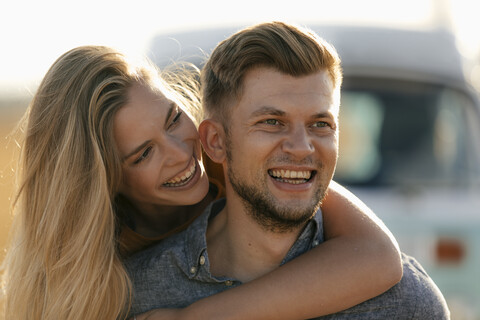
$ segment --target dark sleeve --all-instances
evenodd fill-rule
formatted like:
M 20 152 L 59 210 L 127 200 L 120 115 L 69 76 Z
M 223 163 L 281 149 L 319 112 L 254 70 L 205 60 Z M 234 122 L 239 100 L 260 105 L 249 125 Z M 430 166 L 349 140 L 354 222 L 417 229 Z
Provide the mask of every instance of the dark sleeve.
M 397 319 L 428 320 L 446 320 L 450 319 L 450 313 L 445 300 L 441 292 L 419 263 L 412 257 L 402 254 L 403 270 L 403 277 L 399 283 L 384 293 L 380 295 L 341 312 L 334 314 L 318 318 L 319 319 L 330 319 L 341 320 L 345 319 L 364 320 Z
M 403 254 L 404 275 L 410 288 L 410 294 L 415 298 L 416 302 L 414 310 L 414 319 L 437 319 L 441 320 L 446 319 L 450 319 L 450 312 L 444 297 L 439 289 L 420 264 L 412 257 Z

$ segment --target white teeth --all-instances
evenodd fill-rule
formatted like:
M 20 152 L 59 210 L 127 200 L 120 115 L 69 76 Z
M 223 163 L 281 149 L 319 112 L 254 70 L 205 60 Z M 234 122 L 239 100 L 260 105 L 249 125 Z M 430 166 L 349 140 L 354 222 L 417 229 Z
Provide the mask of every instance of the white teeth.
M 303 171 L 285 170 L 281 169 L 283 170 L 271 170 L 269 171 L 270 175 L 276 178 L 281 179 L 302 179 L 301 183 L 303 180 L 307 180 L 311 178 L 312 171 Z
M 181 174 L 181 176 L 177 176 L 174 178 L 164 183 L 165 186 L 180 186 L 186 184 L 193 175 L 196 169 L 196 162 L 194 162 L 191 167 Z

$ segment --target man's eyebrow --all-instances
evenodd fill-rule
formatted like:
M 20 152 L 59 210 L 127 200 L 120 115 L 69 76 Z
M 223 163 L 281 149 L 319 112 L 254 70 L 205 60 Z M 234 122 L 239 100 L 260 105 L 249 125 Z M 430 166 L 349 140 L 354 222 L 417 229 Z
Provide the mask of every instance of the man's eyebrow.
M 330 112 L 322 112 L 315 114 L 311 117 L 312 119 L 325 118 L 331 118 L 333 119 L 334 117 L 332 113 Z
M 281 116 L 285 116 L 288 114 L 287 113 L 274 107 L 268 106 L 264 106 L 259 109 L 253 112 L 250 116 L 250 118 L 254 118 L 254 117 L 266 115 Z M 327 118 L 334 118 L 333 114 L 331 112 L 325 111 L 327 112 L 323 112 L 317 113 L 311 116 L 312 119 Z
M 259 109 L 253 112 L 250 116 L 250 118 L 251 118 L 264 115 L 283 116 L 287 115 L 286 114 L 285 112 L 278 109 L 274 107 L 268 106 L 264 106 Z

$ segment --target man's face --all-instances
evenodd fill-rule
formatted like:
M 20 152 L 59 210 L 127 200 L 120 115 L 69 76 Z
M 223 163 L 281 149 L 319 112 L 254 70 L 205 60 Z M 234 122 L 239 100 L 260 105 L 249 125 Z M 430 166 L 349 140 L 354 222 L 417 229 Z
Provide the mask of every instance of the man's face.
M 338 151 L 337 121 L 338 109 L 338 92 L 334 90 L 333 84 L 327 72 L 323 71 L 307 76 L 293 77 L 268 68 L 255 68 L 245 75 L 243 96 L 232 111 L 226 140 L 227 156 L 226 169 L 229 183 L 235 192 L 234 196 L 239 197 L 247 210 L 262 225 L 268 230 L 276 232 L 285 232 L 303 224 L 313 216 L 325 194 L 334 172 Z

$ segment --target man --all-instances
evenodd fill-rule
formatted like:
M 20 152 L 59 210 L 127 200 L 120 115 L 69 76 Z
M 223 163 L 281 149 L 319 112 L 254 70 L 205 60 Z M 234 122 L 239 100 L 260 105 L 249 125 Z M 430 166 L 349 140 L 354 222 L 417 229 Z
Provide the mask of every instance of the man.
M 322 218 L 319 207 L 334 173 L 338 150 L 338 120 L 340 89 L 342 77 L 339 59 L 334 49 L 310 32 L 281 23 L 273 22 L 252 27 L 235 34 L 217 46 L 202 72 L 203 102 L 209 119 L 201 123 L 199 131 L 205 150 L 213 161 L 222 164 L 226 175 L 226 199 L 215 202 L 184 232 L 133 258 L 128 265 L 134 285 L 135 298 L 133 312 L 140 313 L 157 307 L 184 307 L 197 300 L 264 275 L 286 262 L 311 249 L 323 240 Z M 400 283 L 381 295 L 342 312 L 319 319 L 449 319 L 448 310 L 440 292 L 416 261 L 404 256 L 404 277 Z M 163 282 L 150 286 L 157 276 L 155 271 L 158 267 L 174 284 Z

